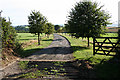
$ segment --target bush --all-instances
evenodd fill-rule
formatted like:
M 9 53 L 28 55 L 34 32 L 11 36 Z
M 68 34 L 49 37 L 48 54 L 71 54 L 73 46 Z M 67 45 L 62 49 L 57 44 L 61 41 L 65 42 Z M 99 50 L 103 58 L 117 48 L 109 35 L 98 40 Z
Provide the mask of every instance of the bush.
M 11 26 L 11 22 L 6 20 L 5 18 L 1 18 L 2 22 L 2 28 L 1 26 L 2 32 L 1 31 L 2 35 L 1 33 L 2 41 L 2 51 L 3 49 L 2 53 L 5 54 L 3 53 L 4 51 L 5 50 L 7 49 L 10 50 L 8 49 L 17 50 L 21 48 L 20 46 L 22 46 L 17 42 L 16 37 L 17 35 L 15 29 Z M 10 53 L 14 55 L 15 55 L 15 51 L 14 53 Z M 18 45 L 19 45 L 19 46 L 18 47 Z M 8 54 L 9 54 L 9 53 L 8 52 Z

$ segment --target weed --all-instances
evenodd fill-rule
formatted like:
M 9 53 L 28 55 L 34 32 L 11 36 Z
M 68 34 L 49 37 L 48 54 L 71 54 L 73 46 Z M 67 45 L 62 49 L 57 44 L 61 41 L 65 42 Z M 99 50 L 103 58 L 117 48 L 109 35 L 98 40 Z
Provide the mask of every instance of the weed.
M 20 69 L 22 69 L 23 70 L 28 68 L 28 65 L 29 61 L 20 61 L 19 64 Z

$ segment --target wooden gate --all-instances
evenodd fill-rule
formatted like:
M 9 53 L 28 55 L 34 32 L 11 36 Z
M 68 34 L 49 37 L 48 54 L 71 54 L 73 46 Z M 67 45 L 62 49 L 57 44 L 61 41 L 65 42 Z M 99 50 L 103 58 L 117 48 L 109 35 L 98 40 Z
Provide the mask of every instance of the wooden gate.
M 97 54 L 109 56 L 114 56 L 118 54 L 116 53 L 120 54 L 120 39 L 117 37 L 94 37 L 93 40 L 93 55 Z

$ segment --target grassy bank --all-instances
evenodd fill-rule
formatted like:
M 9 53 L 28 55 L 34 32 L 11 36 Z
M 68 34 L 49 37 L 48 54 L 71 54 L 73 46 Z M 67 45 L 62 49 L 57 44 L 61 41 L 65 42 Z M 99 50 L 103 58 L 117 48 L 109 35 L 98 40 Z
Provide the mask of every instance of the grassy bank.
M 93 44 L 92 43 L 93 39 L 91 37 L 90 39 L 90 43 L 91 41 L 90 46 L 91 47 L 87 47 L 87 39 L 78 38 L 80 39 L 73 38 L 67 35 L 63 34 L 60 34 L 64 36 L 70 41 L 72 49 L 73 49 L 73 55 L 75 58 L 76 59 L 82 59 L 87 60 L 88 59 L 93 63 L 91 64 L 96 64 L 101 62 L 101 60 L 106 59 L 104 60 L 108 60 L 113 57 L 110 56 L 98 55 L 96 55 L 94 57 L 93 52 Z M 113 37 L 114 36 L 112 35 L 117 36 L 117 34 L 115 34 L 111 33 L 113 34 L 109 33 L 111 34 L 108 33 L 105 35 L 102 36 L 107 36 L 108 35 Z
M 46 47 L 50 45 L 53 39 L 53 35 L 50 35 L 48 39 L 45 35 L 46 34 L 42 34 L 41 37 L 40 45 L 38 45 L 37 37 L 38 39 L 37 35 L 29 33 L 16 33 L 18 34 L 17 37 L 17 38 L 20 44 L 21 42 L 22 46 L 22 49 L 23 47 L 22 51 L 19 51 L 19 55 L 20 53 L 21 57 L 25 57 L 30 55 L 35 52 L 40 50 L 41 49 Z
M 74 59 L 85 60 L 89 61 L 90 64 L 94 66 L 94 68 L 96 71 L 96 73 L 99 78 L 110 79 L 117 78 L 119 77 L 119 73 L 120 69 L 119 70 L 120 65 L 120 63 L 119 65 L 116 61 L 115 63 L 116 58 L 112 56 L 99 55 L 95 55 L 94 57 L 93 52 L 93 45 L 94 44 L 90 43 L 90 47 L 87 47 L 87 42 L 86 40 L 88 39 L 83 39 L 82 41 L 82 38 L 77 39 L 75 38 L 70 37 L 67 33 L 67 35 L 63 34 L 60 34 L 64 36 L 70 41 L 72 49 L 73 49 L 73 56 L 76 58 Z M 101 35 L 104 37 L 117 37 L 117 34 L 115 33 L 108 33 L 105 35 Z M 90 40 L 92 43 L 92 38 Z

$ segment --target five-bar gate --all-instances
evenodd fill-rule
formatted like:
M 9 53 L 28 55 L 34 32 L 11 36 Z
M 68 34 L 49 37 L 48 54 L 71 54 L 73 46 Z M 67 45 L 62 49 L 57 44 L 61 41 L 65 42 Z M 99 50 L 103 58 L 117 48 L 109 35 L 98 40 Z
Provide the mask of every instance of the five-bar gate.
M 94 37 L 93 40 L 93 55 L 98 54 L 102 55 L 111 56 L 120 55 L 120 41 L 119 37 Z

